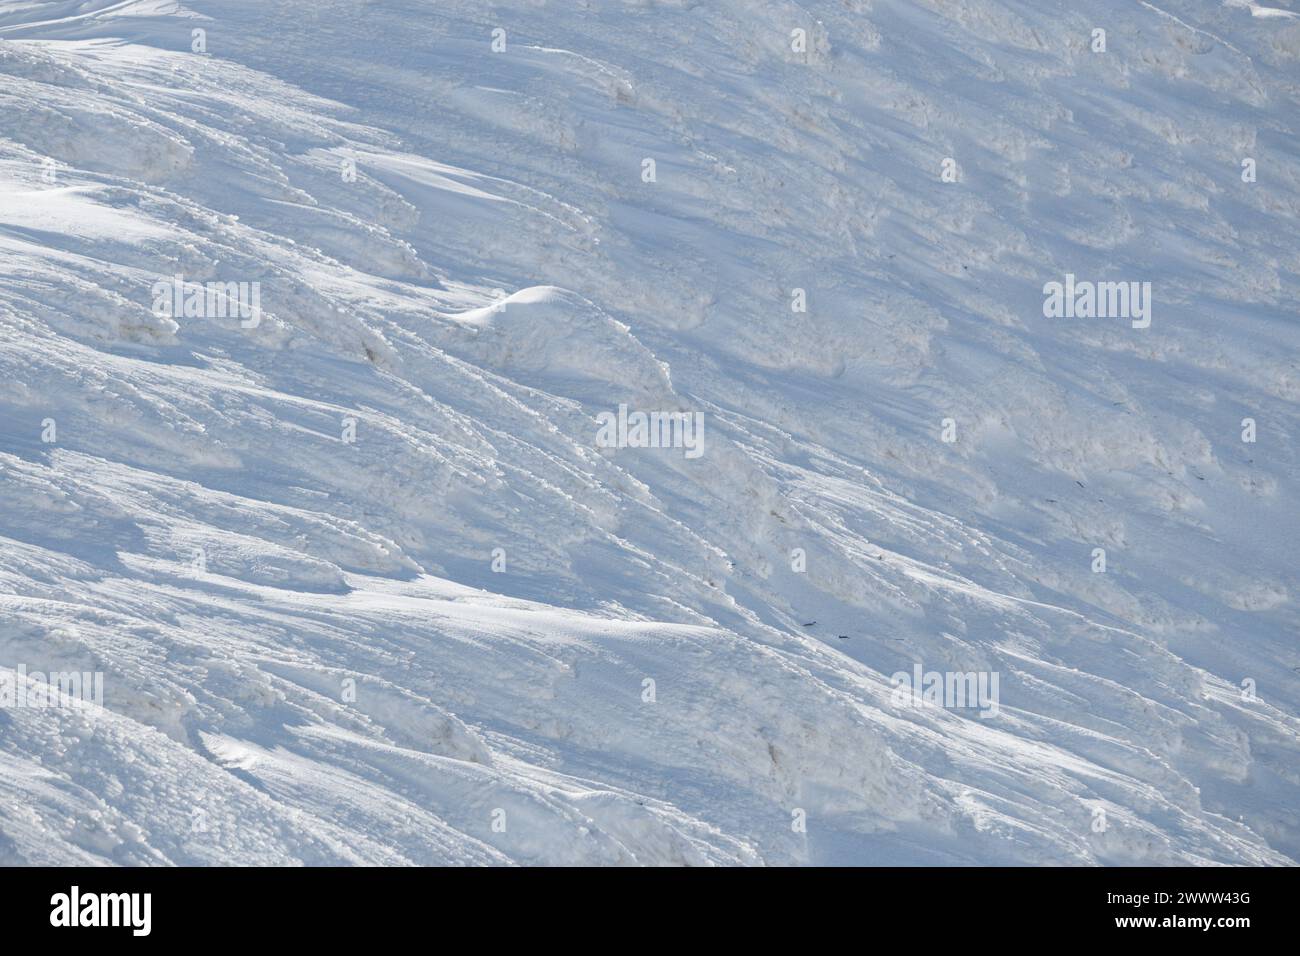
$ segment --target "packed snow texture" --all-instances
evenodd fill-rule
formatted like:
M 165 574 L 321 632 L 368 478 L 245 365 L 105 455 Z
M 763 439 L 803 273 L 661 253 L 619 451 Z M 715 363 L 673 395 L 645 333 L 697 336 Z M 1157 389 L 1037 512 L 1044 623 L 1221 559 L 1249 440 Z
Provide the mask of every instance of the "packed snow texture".
M 0 708 L 0 864 L 1284 864 L 1300 860 L 1300 718 L 1297 297 L 1300 260 L 1300 19 L 1296 0 L 847 0 L 798 4 L 772 0 L 510 0 L 32 0 L 0 4 L 0 670 L 11 690 L 53 672 L 103 673 L 103 705 Z M 1044 316 L 1044 285 L 1064 278 L 1152 283 L 1151 320 Z M 601 446 L 597 416 L 619 409 L 704 413 L 704 451 Z M 913 670 L 999 675 L 998 714 L 900 700 L 891 676 Z M 183 281 L 259 283 L 260 321 L 160 311 L 154 287 Z

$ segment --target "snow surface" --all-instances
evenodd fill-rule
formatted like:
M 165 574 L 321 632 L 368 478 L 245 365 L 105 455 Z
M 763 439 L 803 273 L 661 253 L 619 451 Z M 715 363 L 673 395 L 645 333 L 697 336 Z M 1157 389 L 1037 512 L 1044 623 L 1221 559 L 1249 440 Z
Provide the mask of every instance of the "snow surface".
M 0 708 L 0 864 L 843 864 L 1284 864 L 1300 860 L 1300 717 L 1297 297 L 1300 268 L 1300 22 L 1296 0 L 955 0 L 498 2 L 474 0 L 29 0 L 0 7 L 0 672 L 103 672 L 104 705 Z M 1065 277 L 1152 282 L 1153 321 L 1043 317 L 1043 285 Z M 705 452 L 597 446 L 597 415 L 619 408 L 705 413 Z M 179 273 L 189 281 L 260 282 L 262 321 L 157 315 L 150 287 Z M 899 703 L 889 677 L 913 668 L 1000 675 L 998 716 Z

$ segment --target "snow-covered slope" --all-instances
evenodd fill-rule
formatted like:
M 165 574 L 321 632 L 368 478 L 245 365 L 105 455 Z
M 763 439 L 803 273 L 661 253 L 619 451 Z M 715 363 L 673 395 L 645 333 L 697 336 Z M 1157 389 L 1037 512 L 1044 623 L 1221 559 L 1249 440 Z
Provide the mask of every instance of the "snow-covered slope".
M 51 672 L 103 674 L 102 706 L 0 707 L 0 863 L 1285 863 L 1300 860 L 1297 277 L 1300 272 L 1300 8 L 1291 0 L 941 0 L 544 2 L 456 0 L 59 0 L 0 3 L 0 687 L 28 690 Z M 1044 316 L 1044 285 L 1082 280 L 1151 283 L 1150 320 Z M 693 448 L 606 447 L 600 428 L 620 408 L 703 416 Z M 998 679 L 994 708 L 911 705 L 892 678 L 914 669 Z M 258 311 L 216 316 L 171 309 L 173 277 L 256 288 Z

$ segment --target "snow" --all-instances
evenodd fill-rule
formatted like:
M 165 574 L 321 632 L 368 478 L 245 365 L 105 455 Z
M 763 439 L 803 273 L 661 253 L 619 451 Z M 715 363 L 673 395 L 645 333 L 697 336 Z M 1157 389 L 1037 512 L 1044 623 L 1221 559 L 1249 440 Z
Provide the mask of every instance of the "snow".
M 312 0 L 53 0 L 0 6 L 0 672 L 103 672 L 104 706 L 0 707 L 0 864 L 1282 864 L 1300 862 L 1297 276 L 1300 272 L 1299 27 L 1295 2 L 944 0 L 507 3 Z M 1045 318 L 1043 288 L 1066 279 L 1152 283 L 1151 326 L 1122 317 Z M 188 282 L 259 283 L 261 321 L 158 314 L 150 289 L 178 274 Z M 638 411 L 704 413 L 704 451 L 598 445 L 598 415 Z M 890 675 L 923 671 L 998 674 L 998 714 L 899 704 Z

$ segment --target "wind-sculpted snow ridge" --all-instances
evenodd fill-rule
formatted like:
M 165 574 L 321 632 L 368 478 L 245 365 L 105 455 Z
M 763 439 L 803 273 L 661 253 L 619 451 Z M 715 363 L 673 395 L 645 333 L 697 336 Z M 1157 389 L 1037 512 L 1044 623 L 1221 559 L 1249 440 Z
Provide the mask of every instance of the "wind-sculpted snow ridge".
M 1285 864 L 1300 860 L 1300 719 L 1297 298 L 1300 269 L 1300 10 L 1293 2 L 953 0 L 481 3 L 475 0 L 54 2 L 0 6 L 0 864 Z

